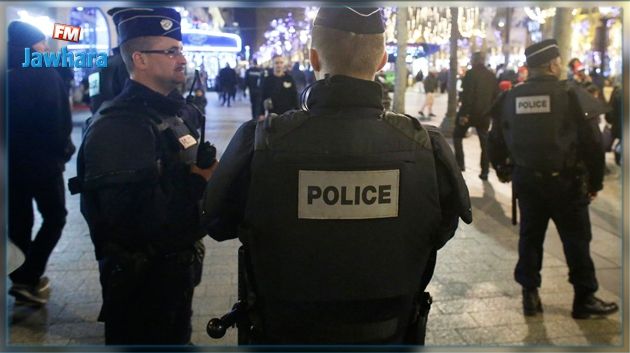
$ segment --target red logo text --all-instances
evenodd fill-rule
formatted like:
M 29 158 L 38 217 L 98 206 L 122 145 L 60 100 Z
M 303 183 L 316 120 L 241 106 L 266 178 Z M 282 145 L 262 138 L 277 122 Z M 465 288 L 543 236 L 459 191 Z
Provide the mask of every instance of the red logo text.
M 73 42 L 79 42 L 80 38 L 81 31 L 81 27 L 77 26 L 65 25 L 66 24 L 55 23 L 54 26 L 52 38 L 55 39 Z

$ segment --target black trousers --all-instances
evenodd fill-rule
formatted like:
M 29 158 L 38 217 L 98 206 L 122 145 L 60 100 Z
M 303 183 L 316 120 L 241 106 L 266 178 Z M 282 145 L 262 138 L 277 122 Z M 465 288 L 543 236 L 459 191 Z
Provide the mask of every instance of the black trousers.
M 480 160 L 481 174 L 488 175 L 489 171 L 489 160 L 487 152 L 488 131 L 489 127 L 488 124 L 472 124 L 469 122 L 464 125 L 459 124 L 458 120 L 459 116 L 457 117 L 453 133 L 453 140 L 456 160 L 461 170 L 465 169 L 464 154 L 462 140 L 464 138 L 467 131 L 470 127 L 475 127 L 477 132 L 481 149 L 481 156 Z
M 9 237 L 26 256 L 24 264 L 9 276 L 14 283 L 36 285 L 45 271 L 49 257 L 61 236 L 66 220 L 65 195 L 63 174 L 59 173 L 48 177 L 30 177 L 26 175 L 9 175 Z M 34 239 L 32 239 L 32 230 L 34 223 L 33 200 L 35 200 L 38 210 L 42 216 L 43 222 Z
M 261 115 L 265 113 L 261 111 L 261 93 L 256 91 L 250 90 L 250 101 L 251 105 L 252 119 L 256 120 Z
M 103 305 L 99 319 L 105 322 L 105 341 L 107 345 L 186 345 L 190 343 L 192 329 L 191 320 L 196 268 L 194 264 L 194 254 L 191 249 L 190 254 L 177 253 L 172 256 L 162 256 L 156 259 L 121 260 L 115 257 L 107 257 L 99 262 L 100 278 L 103 291 Z
M 582 191 L 580 179 L 575 176 L 565 175 L 552 176 L 548 175 L 543 175 L 527 169 L 516 167 L 513 174 L 513 181 L 521 214 L 519 246 L 519 259 L 514 272 L 516 281 L 524 287 L 529 288 L 535 288 L 541 286 L 541 278 L 540 274 L 543 258 L 543 245 L 549 220 L 553 220 L 557 228 L 562 244 L 569 271 L 569 281 L 574 287 L 576 293 L 594 293 L 598 288 L 593 261 L 590 255 L 590 243 L 592 236 L 588 207 L 589 201 L 586 193 Z

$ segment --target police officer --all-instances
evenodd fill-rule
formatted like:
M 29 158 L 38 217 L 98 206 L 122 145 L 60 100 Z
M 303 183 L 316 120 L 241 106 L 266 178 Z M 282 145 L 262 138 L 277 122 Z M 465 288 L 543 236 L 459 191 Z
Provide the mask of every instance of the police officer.
M 597 104 L 590 95 L 581 88 L 560 80 L 561 62 L 557 41 L 550 39 L 532 45 L 525 50 L 526 59 L 530 77 L 522 84 L 516 86 L 500 98 L 493 110 L 494 119 L 490 146 L 492 163 L 503 182 L 510 180 L 509 171 L 513 167 L 512 179 L 521 215 L 519 247 L 519 259 L 514 272 L 516 281 L 522 286 L 524 315 L 531 316 L 543 311 L 537 289 L 541 284 L 541 270 L 544 239 L 549 219 L 553 219 L 561 238 L 569 270 L 569 280 L 574 288 L 572 316 L 579 319 L 587 318 L 592 315 L 605 315 L 617 312 L 617 304 L 605 302 L 594 296 L 598 286 L 589 247 L 592 236 L 589 216 L 588 205 L 603 187 L 604 159 L 598 122 L 599 112 L 592 110 Z
M 105 323 L 105 339 L 107 344 L 188 344 L 191 336 L 191 309 L 194 284 L 199 281 L 196 264 L 201 256 L 194 244 L 205 234 L 200 225 L 198 203 L 214 166 L 203 169 L 197 166 L 198 135 L 177 114 L 184 104 L 182 96 L 171 93 L 185 80 L 184 69 L 186 61 L 182 53 L 180 15 L 171 8 L 152 8 L 149 15 L 130 11 L 119 21 L 120 52 L 130 75 L 121 94 L 101 107 L 86 131 L 77 164 L 78 176 L 74 189 L 81 192 L 81 210 L 88 224 L 99 264 L 103 294 L 101 318 Z
M 120 47 L 116 47 L 112 49 L 112 55 L 108 57 L 108 66 L 99 70 L 89 75 L 89 81 L 90 109 L 92 113 L 96 113 L 102 104 L 106 101 L 114 99 L 117 95 L 121 93 L 129 76 L 128 72 L 120 52 Z M 119 46 L 122 36 L 120 35 L 118 26 L 122 19 L 127 18 L 133 15 L 151 15 L 154 9 L 139 7 L 128 8 L 122 7 L 116 7 L 106 11 L 112 18 L 118 34 Z M 202 128 L 202 115 L 205 114 L 205 108 L 201 108 L 189 103 L 181 107 L 179 114 L 182 118 L 194 128 L 198 129 Z M 191 101 L 201 101 L 205 99 L 205 92 L 202 97 L 193 96 Z M 181 92 L 173 91 L 171 95 L 181 95 Z
M 314 23 L 310 59 L 319 80 L 312 85 L 303 110 L 293 110 L 279 116 L 274 114 L 258 122 L 251 120 L 240 127 L 226 149 L 219 167 L 207 186 L 203 212 L 209 235 L 219 241 L 239 237 L 246 249 L 251 266 L 247 283 L 256 295 L 252 315 L 255 343 L 422 343 L 424 330 L 417 325 L 421 319 L 420 298 L 433 273 L 437 252 L 454 234 L 460 217 L 469 224 L 472 220 L 468 192 L 448 144 L 436 130 L 430 130 L 411 117 L 384 111 L 381 88 L 373 76 L 386 62 L 382 11 L 375 8 L 320 8 Z

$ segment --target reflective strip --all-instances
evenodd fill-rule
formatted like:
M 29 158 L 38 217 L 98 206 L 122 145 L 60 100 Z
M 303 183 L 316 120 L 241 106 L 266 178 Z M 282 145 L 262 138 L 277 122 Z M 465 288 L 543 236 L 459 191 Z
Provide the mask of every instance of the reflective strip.
M 399 190 L 399 170 L 355 171 L 314 171 L 300 170 L 298 186 L 298 219 L 366 219 L 398 217 Z
M 550 97 L 548 94 L 543 96 L 538 96 L 516 97 L 515 104 L 515 108 L 516 114 L 526 114 L 547 113 L 551 113 L 551 108 Z

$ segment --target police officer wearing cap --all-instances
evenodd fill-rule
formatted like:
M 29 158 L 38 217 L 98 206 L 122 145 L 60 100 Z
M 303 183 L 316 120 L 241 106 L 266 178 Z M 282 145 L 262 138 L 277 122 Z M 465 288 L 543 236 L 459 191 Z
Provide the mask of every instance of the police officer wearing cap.
M 184 104 L 182 96 L 171 93 L 185 80 L 184 69 L 187 61 L 182 54 L 180 15 L 171 8 L 152 8 L 150 14 L 140 13 L 121 19 L 118 26 L 121 37 L 120 52 L 130 76 L 121 93 L 111 102 L 104 103 L 87 129 L 79 154 L 77 169 L 78 175 L 72 184 L 74 192 L 81 192 L 81 210 L 88 224 L 98 260 L 103 290 L 103 305 L 100 318 L 105 322 L 105 339 L 107 344 L 185 344 L 190 343 L 193 288 L 199 281 L 198 264 L 203 256 L 196 244 L 206 234 L 200 224 L 199 200 L 215 165 L 201 169 L 197 154 L 199 145 L 197 132 L 176 114 Z
M 589 246 L 592 237 L 588 205 L 603 187 L 604 162 L 598 116 L 605 111 L 594 98 L 581 88 L 560 80 L 561 60 L 557 42 L 551 38 L 532 45 L 524 51 L 530 75 L 525 82 L 516 86 L 499 98 L 493 109 L 493 120 L 490 142 L 490 158 L 502 182 L 510 180 L 510 171 L 521 215 L 519 247 L 519 258 L 514 273 L 516 281 L 522 286 L 523 308 L 525 316 L 532 316 L 544 310 L 537 290 L 541 285 L 541 271 L 544 239 L 549 220 L 553 220 L 560 236 L 569 269 L 569 281 L 574 287 L 574 296 L 572 316 L 577 319 L 584 319 L 594 315 L 607 315 L 618 311 L 617 304 L 606 302 L 594 296 L 598 286 Z
M 112 49 L 112 55 L 108 57 L 108 66 L 90 74 L 88 78 L 90 88 L 89 92 L 90 98 L 90 109 L 92 113 L 96 113 L 102 104 L 106 101 L 113 99 L 122 92 L 125 82 L 130 77 L 120 52 L 120 47 L 116 47 Z M 129 18 L 138 15 L 149 15 L 153 13 L 153 9 L 140 7 L 127 8 L 123 7 L 116 7 L 106 11 L 112 18 L 118 34 L 118 43 L 120 46 L 122 37 L 119 31 L 118 26 L 121 20 Z M 177 112 L 184 120 L 197 129 L 202 128 L 202 115 L 206 113 L 188 102 Z M 170 94 L 177 95 L 181 95 L 179 91 L 174 91 Z
M 300 109 L 279 115 L 273 114 L 258 122 L 251 120 L 240 127 L 226 149 L 221 164 L 209 182 L 204 199 L 203 212 L 209 235 L 219 241 L 239 237 L 246 250 L 248 287 L 251 291 L 249 316 L 254 325 L 253 343 L 293 344 L 335 344 L 424 343 L 424 327 L 419 322 L 426 320 L 428 296 L 422 295 L 433 273 L 437 251 L 454 235 L 460 216 L 467 224 L 472 221 L 468 191 L 449 146 L 439 132 L 424 126 L 412 117 L 383 110 L 381 86 L 374 81 L 374 75 L 386 62 L 382 11 L 375 8 L 320 8 L 314 23 L 310 60 L 319 80 L 304 90 L 309 92 Z

